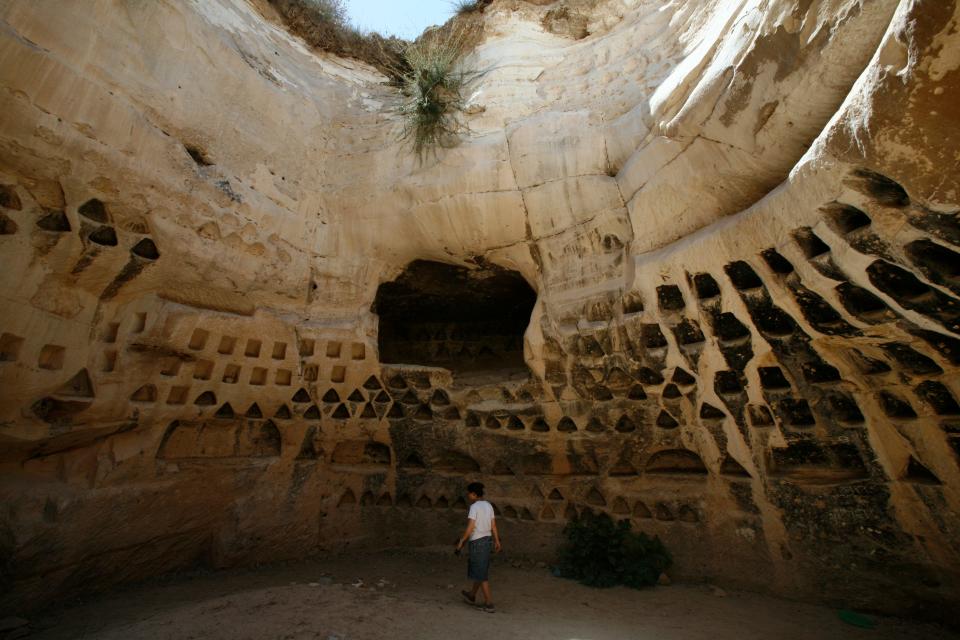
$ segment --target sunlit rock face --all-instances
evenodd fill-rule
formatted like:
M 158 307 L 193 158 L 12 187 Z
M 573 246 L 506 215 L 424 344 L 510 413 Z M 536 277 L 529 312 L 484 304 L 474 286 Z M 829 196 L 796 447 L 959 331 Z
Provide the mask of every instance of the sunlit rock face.
M 396 93 L 372 67 L 310 51 L 282 28 L 266 3 L 237 0 L 116 0 L 97 3 L 0 3 L 0 286 L 0 595 L 4 608 L 26 611 L 60 597 L 201 563 L 217 566 L 295 558 L 342 547 L 449 544 L 463 520 L 463 486 L 476 478 L 486 483 L 512 550 L 547 557 L 566 521 L 585 509 L 605 511 L 663 539 L 675 557 L 673 576 L 909 614 L 955 616 L 939 606 L 960 598 L 960 377 L 960 221 L 960 41 L 958 4 L 951 0 L 658 1 L 629 0 L 559 3 L 498 0 L 484 11 L 484 37 L 467 62 L 483 72 L 471 87 L 463 143 L 420 162 L 397 140 Z

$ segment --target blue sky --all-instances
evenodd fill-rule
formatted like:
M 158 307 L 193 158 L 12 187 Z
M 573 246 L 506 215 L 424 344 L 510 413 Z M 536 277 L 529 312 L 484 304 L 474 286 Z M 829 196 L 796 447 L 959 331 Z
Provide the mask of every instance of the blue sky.
M 454 0 L 345 0 L 351 23 L 363 30 L 377 31 L 385 35 L 397 35 L 411 40 L 421 34 L 427 26 L 443 24 L 452 14 Z

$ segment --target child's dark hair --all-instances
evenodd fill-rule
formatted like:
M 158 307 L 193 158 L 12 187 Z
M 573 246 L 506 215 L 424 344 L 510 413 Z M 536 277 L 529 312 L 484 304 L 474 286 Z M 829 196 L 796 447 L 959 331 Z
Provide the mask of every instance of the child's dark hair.
M 473 482 L 467 485 L 467 492 L 476 494 L 479 497 L 483 497 L 484 493 L 484 485 L 479 482 Z

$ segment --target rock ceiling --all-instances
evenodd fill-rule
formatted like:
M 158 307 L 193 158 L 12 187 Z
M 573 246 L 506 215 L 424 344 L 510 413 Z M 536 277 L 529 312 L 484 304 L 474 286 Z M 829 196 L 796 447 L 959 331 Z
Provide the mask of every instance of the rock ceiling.
M 0 277 L 4 307 L 0 320 L 0 547 L 4 605 L 24 610 L 58 596 L 206 562 L 216 566 L 299 557 L 348 545 L 406 544 L 427 534 L 443 542 L 459 524 L 463 483 L 483 478 L 518 549 L 534 554 L 551 548 L 564 521 L 585 508 L 605 510 L 665 539 L 683 577 L 922 615 L 960 594 L 959 259 L 960 10 L 953 0 L 600 1 L 585 4 L 575 30 L 546 15 L 557 3 L 496 0 L 484 13 L 484 39 L 468 59 L 483 74 L 470 88 L 467 138 L 420 165 L 398 142 L 393 91 L 371 67 L 311 51 L 284 30 L 265 3 L 242 0 L 114 0 L 106 3 L 0 3 Z M 387 316 L 402 323 L 410 363 L 380 357 Z M 477 361 L 481 375 L 459 376 L 451 362 Z

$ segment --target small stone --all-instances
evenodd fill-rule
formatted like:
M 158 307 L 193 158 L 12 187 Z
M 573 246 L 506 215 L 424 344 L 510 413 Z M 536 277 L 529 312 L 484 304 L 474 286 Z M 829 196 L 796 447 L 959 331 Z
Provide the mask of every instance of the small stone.
M 669 577 L 666 573 L 661 573 L 658 578 L 657 584 L 661 586 L 668 586 L 672 584 L 672 583 Z
M 547 568 L 547 564 L 545 562 L 541 561 L 536 563 L 536 567 L 540 569 L 545 569 Z
M 712 587 L 713 593 L 713 595 L 717 597 L 726 597 L 727 593 L 722 589 L 718 587 L 714 586 Z
M 313 587 L 318 587 L 320 586 L 319 583 L 315 582 L 310 582 L 312 583 L 308 583 L 308 586 Z

